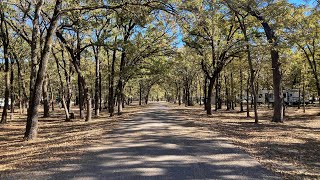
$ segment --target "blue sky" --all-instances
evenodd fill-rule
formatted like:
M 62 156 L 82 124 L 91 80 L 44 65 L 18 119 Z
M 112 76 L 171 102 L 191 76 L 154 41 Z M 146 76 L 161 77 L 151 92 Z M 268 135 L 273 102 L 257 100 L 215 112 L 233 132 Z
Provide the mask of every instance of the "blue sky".
M 287 0 L 291 3 L 293 3 L 299 5 L 303 4 L 307 4 L 311 5 L 316 1 L 314 0 Z

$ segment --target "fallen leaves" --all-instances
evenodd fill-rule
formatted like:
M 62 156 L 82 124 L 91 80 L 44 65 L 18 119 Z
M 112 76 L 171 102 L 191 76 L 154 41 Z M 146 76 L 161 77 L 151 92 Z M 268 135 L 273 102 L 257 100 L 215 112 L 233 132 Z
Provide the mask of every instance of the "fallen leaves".
M 305 113 L 295 107 L 291 107 L 287 108 L 285 123 L 272 123 L 272 110 L 265 107 L 259 107 L 259 124 L 255 124 L 253 118 L 246 118 L 246 112 L 240 113 L 236 110 L 232 111 L 227 111 L 221 110 L 214 112 L 212 116 L 207 116 L 203 110 L 203 107 L 185 107 L 170 104 L 172 105 L 168 105 L 188 121 L 193 120 L 197 126 L 206 127 L 213 132 L 218 132 L 239 147 L 258 159 L 260 163 L 277 173 L 281 174 L 284 179 L 320 179 L 320 165 L 319 161 L 320 157 L 320 117 L 317 115 L 320 107 L 308 107 Z M 253 116 L 252 111 L 249 115 Z

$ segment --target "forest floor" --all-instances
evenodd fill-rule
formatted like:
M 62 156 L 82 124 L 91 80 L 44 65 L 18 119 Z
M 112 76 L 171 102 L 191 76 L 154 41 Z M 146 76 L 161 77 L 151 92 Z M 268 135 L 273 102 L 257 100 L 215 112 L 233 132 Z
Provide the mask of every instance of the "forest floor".
M 22 166 L 15 165 L 16 170 L 9 170 L 0 179 L 31 179 L 35 180 L 52 179 L 126 179 L 130 180 L 135 179 L 239 179 L 280 179 L 277 175 L 266 169 L 256 160 L 224 138 L 219 132 L 212 132 L 206 127 L 199 127 L 195 125 L 194 120 L 186 120 L 185 116 L 175 109 L 171 109 L 167 103 L 162 102 L 158 103 L 152 103 L 138 112 L 131 108 L 130 116 L 114 123 L 106 123 L 108 119 L 101 121 L 94 119 L 87 124 L 73 122 L 70 127 L 60 120 L 55 127 L 48 126 L 48 122 L 42 120 L 41 124 L 47 126 L 40 128 L 40 142 L 36 145 L 31 145 L 34 151 L 24 152 L 27 156 L 22 156 L 17 152 L 12 152 L 12 157 L 3 157 L 8 163 L 22 161 Z M 11 151 L 21 151 L 20 149 L 11 146 Z M 22 149 L 30 150 L 27 143 Z M 51 147 L 55 142 L 57 147 Z M 29 166 L 23 163 L 30 162 Z M 19 142 L 15 145 L 22 146 Z M 79 130 L 78 125 L 83 126 Z M 59 134 L 51 134 L 56 131 Z M 40 148 L 50 146 L 46 149 Z
M 220 110 L 214 113 L 210 116 L 206 115 L 203 110 L 203 106 L 188 107 L 175 105 L 170 105 L 176 112 L 184 116 L 186 120 L 194 120 L 196 126 L 207 127 L 212 131 L 217 131 L 221 133 L 236 145 L 256 158 L 262 164 L 276 173 L 281 175 L 285 179 L 320 179 L 320 111 L 319 107 L 307 107 L 305 113 L 296 107 L 287 107 L 286 116 L 283 123 L 271 123 L 273 110 L 266 107 L 259 107 L 259 124 L 255 124 L 252 111 L 249 118 L 246 117 L 246 112 L 240 113 L 239 110 L 230 110 L 232 111 Z
M 263 165 L 274 172 L 281 175 L 285 179 L 320 179 L 320 124 L 319 107 L 307 107 L 306 113 L 294 107 L 287 108 L 286 117 L 284 123 L 274 123 L 270 122 L 272 115 L 272 110 L 265 107 L 259 107 L 259 124 L 255 124 L 253 118 L 246 118 L 246 112 L 241 113 L 237 110 L 229 111 L 221 110 L 214 112 L 212 116 L 207 116 L 200 106 L 188 107 L 171 104 L 167 104 L 170 108 L 170 112 L 187 122 L 186 126 L 203 128 L 208 130 L 213 133 L 219 133 L 221 137 L 225 138 L 257 159 Z M 102 112 L 100 118 L 95 118 L 89 122 L 83 122 L 85 120 L 75 119 L 71 122 L 64 122 L 62 109 L 57 108 L 50 118 L 39 118 L 39 131 L 37 140 L 31 142 L 23 141 L 23 135 L 25 128 L 25 122 L 26 116 L 15 113 L 15 119 L 3 125 L 0 125 L 0 178 L 11 172 L 18 171 L 22 169 L 26 170 L 32 167 L 43 166 L 52 166 L 52 164 L 58 164 L 64 160 L 76 160 L 81 158 L 81 155 L 86 153 L 85 149 L 91 146 L 97 145 L 101 143 L 101 137 L 111 133 L 114 129 L 121 125 L 121 121 L 129 119 L 139 112 L 143 111 L 144 107 L 134 105 L 126 107 L 122 116 L 115 116 L 110 118 L 106 112 Z
M 72 122 L 65 122 L 63 109 L 59 108 L 54 108 L 56 109 L 49 118 L 41 118 L 42 114 L 40 111 L 38 138 L 34 141 L 24 141 L 23 137 L 25 130 L 26 115 L 22 115 L 17 112 L 14 115 L 14 120 L 8 120 L 8 123 L 4 124 L 0 124 L 0 180 L 2 175 L 16 170 L 27 169 L 31 167 L 35 167 L 39 165 L 44 166 L 51 164 L 59 163 L 62 160 L 80 158 L 84 152 L 84 148 L 99 142 L 100 137 L 112 131 L 112 130 L 118 123 L 134 114 L 144 108 L 136 105 L 134 106 L 129 106 L 126 108 L 121 116 L 108 117 L 109 115 L 105 109 L 100 114 L 100 118 L 94 118 L 89 122 L 85 122 L 84 119 L 77 119 L 78 112 L 75 110 L 76 119 L 72 119 Z

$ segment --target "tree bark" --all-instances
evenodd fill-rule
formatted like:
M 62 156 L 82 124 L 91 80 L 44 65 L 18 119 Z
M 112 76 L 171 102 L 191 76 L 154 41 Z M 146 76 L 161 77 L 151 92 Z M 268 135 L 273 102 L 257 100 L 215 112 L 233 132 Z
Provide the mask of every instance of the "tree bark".
M 46 72 L 50 51 L 52 44 L 53 35 L 56 30 L 60 16 L 59 12 L 61 8 L 62 0 L 56 0 L 54 11 L 52 18 L 51 18 L 49 27 L 47 31 L 47 32 L 43 49 L 41 53 L 41 57 L 39 67 L 36 78 L 34 89 L 34 91 L 31 91 L 30 102 L 32 103 L 29 105 L 28 112 L 27 121 L 25 134 L 24 138 L 27 140 L 32 140 L 36 138 L 37 137 L 38 121 L 38 108 L 40 101 L 40 100 L 42 93 L 42 88 L 43 82 Z M 33 57 L 36 54 L 32 54 Z
M 96 74 L 95 81 L 95 97 L 94 95 L 95 101 L 94 99 L 95 104 L 94 106 L 95 110 L 94 113 L 95 111 L 95 116 L 99 117 L 100 103 L 100 67 L 99 50 L 100 50 L 98 46 L 95 48 L 94 46 L 93 48 L 95 56 L 96 63 L 95 70 L 95 76 Z
M 250 47 L 249 42 L 249 38 L 247 34 L 247 29 L 246 25 L 244 21 L 244 17 L 240 18 L 238 14 L 237 15 L 238 21 L 240 25 L 240 27 L 244 36 L 244 37 L 246 44 L 245 48 L 246 48 L 248 64 L 249 64 L 249 68 L 250 74 L 249 73 L 250 79 L 250 84 L 252 96 L 252 102 L 254 109 L 254 113 L 255 123 L 258 123 L 257 103 L 257 91 L 255 88 L 255 70 L 253 69 L 253 65 L 252 60 Z
M 87 108 L 86 119 L 85 121 L 90 121 L 92 117 L 92 113 L 91 109 L 92 107 L 91 98 L 90 91 L 89 93 L 87 86 L 85 89 L 87 90 L 85 90 L 86 92 Z
M 281 65 L 279 61 L 279 53 L 277 49 L 278 45 L 277 39 L 273 30 L 266 21 L 264 17 L 257 11 L 252 10 L 249 6 L 248 13 L 249 13 L 260 21 L 262 26 L 263 26 L 268 41 L 271 46 L 271 50 L 270 51 L 272 63 L 273 77 L 274 100 L 274 110 L 272 122 L 282 122 L 283 120 L 283 109 L 281 81 L 282 81 L 281 69 L 280 68 Z
M 3 49 L 3 54 L 5 61 L 5 71 L 4 69 L 5 75 L 5 100 L 4 104 L 0 123 L 6 123 L 7 121 L 8 110 L 9 104 L 10 86 L 10 80 L 9 61 L 9 38 L 8 29 L 5 20 L 5 16 L 3 10 L 0 10 L 1 30 L 1 38 Z
M 206 105 L 207 114 L 210 115 L 212 115 L 211 102 L 213 89 L 215 81 L 215 77 L 211 78 L 207 78 L 209 79 L 209 83 L 207 95 L 208 95 Z
M 14 61 L 12 58 L 11 62 L 11 66 L 10 79 L 10 97 L 11 101 L 10 108 L 10 120 L 13 120 L 14 118 L 14 113 L 15 107 L 14 109 L 15 102 L 15 98 L 14 87 L 13 82 L 14 84 Z
M 142 84 L 143 83 L 139 82 L 139 104 L 141 107 L 142 103 Z
M 243 77 L 242 68 L 240 68 L 240 112 L 244 112 L 243 105 Z
M 205 74 L 204 85 L 204 89 L 203 87 L 204 93 L 204 110 L 207 110 L 207 84 L 208 78 Z
M 50 104 L 48 90 L 48 76 L 47 76 L 44 78 L 42 92 L 43 90 L 43 101 L 44 113 L 43 117 L 45 118 L 50 117 Z
M 113 51 L 111 66 L 110 78 L 109 87 L 109 96 L 108 107 L 110 115 L 111 118 L 114 114 L 114 106 L 115 102 L 114 93 L 114 84 L 115 68 L 116 55 L 117 49 L 116 45 L 117 39 L 117 37 L 115 37 L 115 42 L 113 43 L 115 43 Z
M 66 120 L 64 121 L 69 122 L 71 121 L 70 118 L 69 112 L 65 99 L 65 94 L 64 85 L 60 71 L 60 66 L 58 60 L 58 59 L 54 53 L 53 54 L 56 62 L 57 68 L 57 69 L 59 77 L 61 91 L 62 97 L 62 103 L 66 117 Z M 64 62 L 64 59 L 63 60 Z

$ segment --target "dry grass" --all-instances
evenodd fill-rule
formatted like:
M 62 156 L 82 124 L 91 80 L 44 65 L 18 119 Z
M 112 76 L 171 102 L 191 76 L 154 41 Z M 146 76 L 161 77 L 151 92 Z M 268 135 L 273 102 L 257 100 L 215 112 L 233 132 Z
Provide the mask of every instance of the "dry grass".
M 29 142 L 27 141 L 23 141 L 23 135 L 25 128 L 25 124 L 26 116 L 16 113 L 14 120 L 0 126 L 0 180 L 2 175 L 21 169 L 33 167 L 38 165 L 45 166 L 48 164 L 57 163 L 61 160 L 81 158 L 81 154 L 83 153 L 86 146 L 98 143 L 102 141 L 104 136 L 112 131 L 113 127 L 117 125 L 119 121 L 127 118 L 136 112 L 140 111 L 141 107 L 135 106 L 128 106 L 124 111 L 123 115 L 110 118 L 106 112 L 102 112 L 99 118 L 94 118 L 89 122 L 79 119 L 75 119 L 71 122 L 65 122 L 62 109 L 58 109 L 52 114 L 50 118 L 39 118 L 39 128 L 37 140 Z
M 260 120 L 260 124 L 255 124 L 253 118 L 246 118 L 246 113 L 241 113 L 237 111 L 220 111 L 216 112 L 211 116 L 207 116 L 203 110 L 203 107 L 187 107 L 171 105 L 175 111 L 190 120 L 195 120 L 197 126 L 208 127 L 212 131 L 217 131 L 232 141 L 238 146 L 246 151 L 260 161 L 264 166 L 281 175 L 285 179 L 320 179 L 320 124 L 319 107 L 308 107 L 305 114 L 302 109 L 298 110 L 295 106 L 287 109 L 285 123 L 273 123 L 269 121 L 272 119 L 272 110 L 265 107 L 260 107 L 259 112 Z

